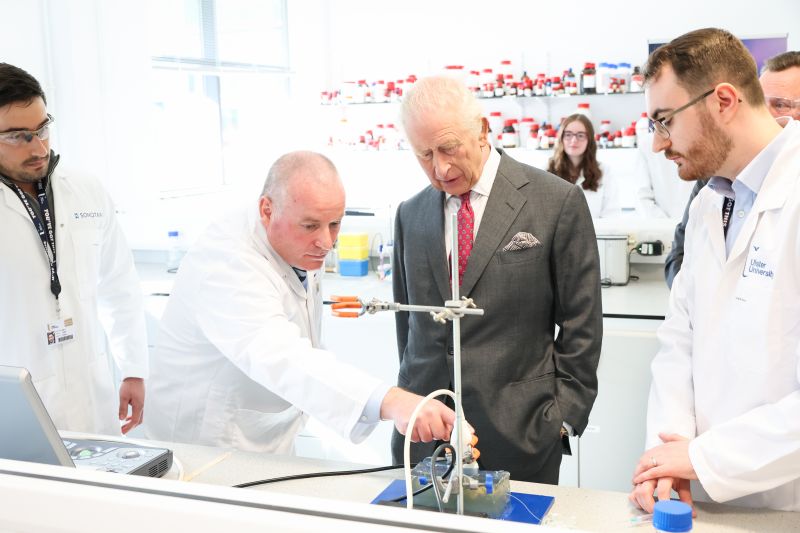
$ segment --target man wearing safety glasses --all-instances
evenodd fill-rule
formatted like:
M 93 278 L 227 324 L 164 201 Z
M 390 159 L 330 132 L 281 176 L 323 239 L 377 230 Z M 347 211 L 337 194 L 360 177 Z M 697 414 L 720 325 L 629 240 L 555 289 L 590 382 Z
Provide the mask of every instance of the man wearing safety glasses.
M 98 181 L 56 170 L 60 157 L 50 150 L 50 137 L 54 119 L 47 111 L 45 94 L 37 80 L 20 68 L 0 62 L 0 254 L 0 338 L 3 342 L 0 365 L 27 367 L 37 389 L 58 429 L 115 435 L 126 433 L 143 421 L 144 383 L 148 368 L 142 297 L 131 254 L 117 221 L 110 199 Z M 117 394 L 110 367 L 109 348 L 123 380 Z
M 700 29 L 679 37 L 650 54 L 645 72 L 647 111 L 656 134 L 652 146 L 677 164 L 679 176 L 686 181 L 711 177 L 692 204 L 686 234 L 684 264 L 673 283 L 667 317 L 657 333 L 662 346 L 652 363 L 653 376 L 648 406 L 646 449 L 635 468 L 631 501 L 650 512 L 655 498 L 668 499 L 673 488 L 682 500 L 691 502 L 693 496 L 745 506 L 800 511 L 800 316 L 800 122 L 791 121 L 782 129 L 770 112 L 759 82 L 755 62 L 743 44 L 726 30 Z
M 783 117 L 789 117 L 795 120 L 800 120 L 800 51 L 790 51 L 773 57 L 766 61 L 760 79 L 769 110 L 776 118 Z

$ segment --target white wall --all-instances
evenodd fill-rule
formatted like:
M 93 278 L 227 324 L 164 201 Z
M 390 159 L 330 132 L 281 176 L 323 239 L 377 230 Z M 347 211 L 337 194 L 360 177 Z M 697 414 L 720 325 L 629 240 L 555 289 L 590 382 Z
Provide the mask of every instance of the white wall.
M 46 31 L 47 21 L 44 15 L 45 0 L 32 0 L 28 1 L 12 0 L 0 0 L 0 47 L 2 54 L 0 61 L 9 63 L 24 68 L 37 78 L 45 90 L 49 94 L 51 88 L 48 57 L 49 51 L 49 44 Z
M 800 49 L 800 4 L 792 0 L 770 0 L 767 7 L 748 1 L 641 0 L 637 1 L 610 0 L 599 2 L 588 0 L 564 2 L 553 1 L 497 0 L 492 2 L 472 0 L 447 1 L 407 0 L 400 2 L 384 0 L 331 0 L 331 76 L 333 80 L 386 76 L 413 73 L 419 75 L 436 71 L 446 64 L 483 65 L 492 66 L 502 59 L 510 59 L 517 65 L 550 71 L 591 61 L 613 61 L 627 58 L 638 64 L 647 57 L 647 40 L 666 41 L 690 30 L 710 26 L 722 27 L 741 37 L 789 33 L 789 49 Z

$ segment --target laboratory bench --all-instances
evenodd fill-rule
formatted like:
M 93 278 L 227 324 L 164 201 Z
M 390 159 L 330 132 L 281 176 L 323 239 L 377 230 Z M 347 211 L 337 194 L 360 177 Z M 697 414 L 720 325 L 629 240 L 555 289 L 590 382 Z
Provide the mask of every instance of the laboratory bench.
M 380 516 L 385 518 L 402 517 L 406 510 L 364 505 L 371 501 L 393 480 L 402 479 L 402 470 L 286 481 L 242 489 L 231 489 L 234 485 L 264 479 L 301 474 L 357 469 L 364 465 L 326 460 L 245 452 L 186 444 L 153 442 L 149 444 L 171 448 L 177 461 L 162 479 L 96 472 L 0 460 L 0 489 L 6 511 L 0 514 L 0 525 L 16 524 L 19 531 L 41 531 L 45 528 L 22 527 L 31 524 L 45 526 L 50 517 L 24 515 L 26 505 L 31 508 L 33 496 L 42 498 L 59 493 L 58 479 L 66 475 L 71 488 L 68 495 L 61 487 L 62 499 L 70 498 L 68 511 L 76 522 L 57 531 L 101 530 L 81 525 L 80 520 L 88 520 L 82 507 L 98 496 L 89 494 L 83 500 L 81 484 L 132 491 L 136 493 L 109 503 L 106 512 L 115 510 L 133 519 L 147 494 L 163 495 L 172 493 L 209 502 L 240 501 L 245 506 L 261 505 L 275 509 L 294 508 L 301 525 L 325 513 L 352 514 L 362 520 Z M 653 530 L 649 523 L 631 527 L 631 519 L 645 514 L 629 503 L 626 493 L 512 481 L 511 490 L 516 492 L 554 496 L 553 506 L 544 518 L 542 531 L 574 530 L 608 532 Z M 800 513 L 757 510 L 712 503 L 698 503 L 692 532 L 705 533 L 739 531 L 778 532 L 800 530 Z M 428 525 L 422 529 L 438 531 L 517 531 L 516 524 L 472 518 L 460 521 L 440 521 L 441 515 L 424 511 L 412 514 L 416 523 Z M 180 523 L 172 526 L 200 531 L 214 530 L 201 527 L 199 508 L 195 517 L 185 516 Z M 153 519 L 168 510 L 162 505 L 147 507 Z M 234 512 L 228 515 L 231 529 L 240 517 Z M 31 486 L 31 476 L 40 481 L 37 486 Z M 355 523 L 342 530 L 356 530 Z M 178 463 L 182 468 L 180 481 Z
M 307 458 L 259 454 L 175 443 L 170 445 L 183 464 L 184 477 L 197 473 L 190 481 L 227 486 L 263 479 L 315 472 L 364 468 L 366 465 Z M 591 531 L 619 531 L 629 526 L 630 519 L 645 514 L 628 502 L 627 493 L 511 481 L 512 492 L 547 495 L 555 497 L 553 506 L 542 522 L 546 525 L 561 528 Z M 369 503 L 394 479 L 403 479 L 402 470 L 389 471 L 351 476 L 329 477 L 281 482 L 246 489 L 317 497 L 336 500 Z M 697 503 L 698 515 L 694 522 L 693 533 L 743 531 L 796 531 L 800 529 L 800 513 L 756 510 L 713 503 Z M 170 478 L 178 478 L 174 468 L 168 474 Z

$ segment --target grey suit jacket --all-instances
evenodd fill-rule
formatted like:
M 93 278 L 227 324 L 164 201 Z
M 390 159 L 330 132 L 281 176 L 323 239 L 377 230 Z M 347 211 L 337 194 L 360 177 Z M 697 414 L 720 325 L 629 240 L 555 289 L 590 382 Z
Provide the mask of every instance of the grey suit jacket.
M 569 423 L 580 434 L 585 428 L 597 391 L 596 371 L 600 355 L 602 326 L 598 248 L 589 209 L 581 189 L 555 176 L 516 161 L 501 152 L 501 161 L 461 284 L 460 295 L 472 297 L 486 315 L 461 319 L 463 405 L 466 417 L 476 430 L 483 468 L 509 470 L 513 478 L 534 480 L 547 461 L 560 461 L 559 435 L 563 420 Z M 450 298 L 449 273 L 444 241 L 444 193 L 429 186 L 397 208 L 393 273 L 394 298 L 399 303 L 437 305 Z M 397 313 L 396 322 L 400 364 L 398 386 L 422 395 L 441 388 L 453 389 L 452 324 L 438 325 L 425 313 Z M 527 249 L 505 252 L 501 250 L 519 231 L 533 234 L 542 244 Z M 432 452 L 432 445 L 416 445 L 412 453 L 417 461 Z M 402 441 L 396 436 L 392 445 L 395 459 L 402 458 Z

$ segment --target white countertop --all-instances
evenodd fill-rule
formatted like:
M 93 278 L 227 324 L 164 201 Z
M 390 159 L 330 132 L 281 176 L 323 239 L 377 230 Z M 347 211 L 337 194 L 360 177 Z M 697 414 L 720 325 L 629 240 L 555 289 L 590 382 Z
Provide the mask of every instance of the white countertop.
M 229 486 L 255 480 L 313 472 L 355 469 L 364 466 L 345 463 L 294 457 L 250 453 L 176 443 L 169 445 L 183 464 L 184 476 L 192 476 L 192 482 Z M 549 526 L 590 531 L 622 531 L 627 529 L 630 518 L 644 514 L 629 503 L 625 493 L 574 488 L 512 481 L 512 491 L 555 496 L 555 503 L 543 522 Z M 350 502 L 370 502 L 394 479 L 402 479 L 401 469 L 377 473 L 287 481 L 246 489 L 319 497 Z M 694 522 L 693 533 L 711 533 L 737 531 L 780 532 L 800 530 L 800 513 L 755 510 L 710 503 L 697 503 L 698 515 Z M 174 468 L 164 477 L 178 479 Z M 639 530 L 648 530 L 648 525 Z

